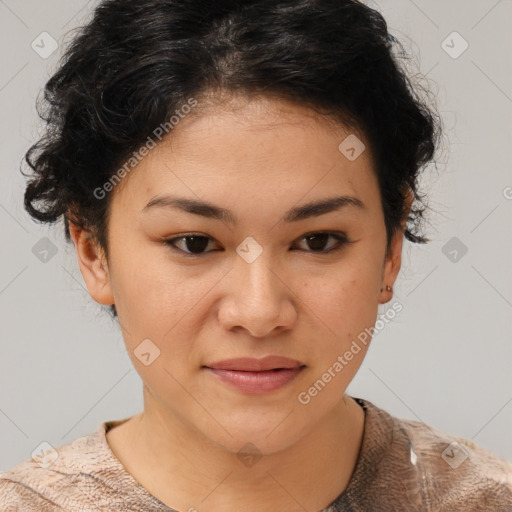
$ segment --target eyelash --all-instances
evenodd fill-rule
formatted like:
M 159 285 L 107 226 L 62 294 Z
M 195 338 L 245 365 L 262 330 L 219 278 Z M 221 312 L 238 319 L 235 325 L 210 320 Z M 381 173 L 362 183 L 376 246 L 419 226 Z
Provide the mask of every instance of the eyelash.
M 313 232 L 302 236 L 299 241 L 305 240 L 308 237 L 315 235 L 324 234 L 337 239 L 337 243 L 332 249 L 320 251 L 300 250 L 317 255 L 327 255 L 336 252 L 340 250 L 352 242 L 344 234 L 332 232 L 318 231 L 320 232 Z M 192 233 L 169 239 L 163 240 L 162 243 L 171 249 L 180 253 L 184 256 L 194 258 L 201 257 L 213 251 L 209 251 L 195 254 L 180 249 L 173 244 L 177 241 L 193 237 L 204 238 L 211 240 L 213 240 L 212 238 L 198 233 Z

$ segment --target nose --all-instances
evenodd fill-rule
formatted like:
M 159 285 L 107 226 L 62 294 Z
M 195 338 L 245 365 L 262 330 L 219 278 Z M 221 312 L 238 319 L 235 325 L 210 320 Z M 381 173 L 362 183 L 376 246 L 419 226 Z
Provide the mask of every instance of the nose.
M 293 283 L 277 265 L 272 265 L 271 261 L 263 253 L 251 264 L 238 257 L 225 283 L 226 289 L 225 296 L 219 311 L 219 321 L 225 330 L 237 330 L 244 329 L 252 336 L 259 338 L 270 336 L 274 331 L 279 332 L 291 328 L 297 318 L 297 297 L 293 290 Z

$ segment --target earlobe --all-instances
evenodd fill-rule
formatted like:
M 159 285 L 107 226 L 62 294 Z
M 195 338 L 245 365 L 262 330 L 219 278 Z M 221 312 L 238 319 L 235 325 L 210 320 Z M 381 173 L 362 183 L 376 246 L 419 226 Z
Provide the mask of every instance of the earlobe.
M 104 305 L 110 305 L 114 304 L 114 299 L 112 291 L 107 263 L 104 253 L 98 242 L 95 241 L 90 232 L 69 221 L 69 230 L 76 249 L 80 270 L 88 290 L 92 298 L 97 302 Z
M 403 236 L 404 232 L 400 230 L 396 232 L 385 260 L 381 283 L 381 292 L 379 302 L 383 304 L 389 302 L 393 295 L 393 286 L 401 267 L 401 259 Z

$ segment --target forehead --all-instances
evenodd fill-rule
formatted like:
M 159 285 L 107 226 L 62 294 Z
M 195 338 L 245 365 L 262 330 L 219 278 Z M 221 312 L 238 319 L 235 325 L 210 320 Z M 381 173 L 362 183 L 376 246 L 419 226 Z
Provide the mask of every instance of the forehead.
M 184 117 L 161 142 L 149 152 L 114 192 L 130 202 L 137 202 L 141 210 L 152 197 L 167 192 L 224 202 L 235 194 L 268 205 L 281 202 L 285 197 L 308 200 L 319 196 L 332 195 L 332 190 L 345 194 L 364 196 L 371 202 L 378 191 L 370 151 L 362 134 L 305 107 L 282 100 L 237 98 L 228 104 L 214 105 Z M 339 148 L 348 137 L 355 137 L 365 148 L 356 159 L 350 160 Z

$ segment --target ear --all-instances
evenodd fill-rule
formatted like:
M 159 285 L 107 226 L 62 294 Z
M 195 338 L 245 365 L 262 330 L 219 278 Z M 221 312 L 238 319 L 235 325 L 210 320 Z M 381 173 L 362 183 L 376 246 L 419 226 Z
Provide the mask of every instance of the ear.
M 386 287 L 389 286 L 392 288 L 395 282 L 401 267 L 401 259 L 403 242 L 407 221 L 414 197 L 412 190 L 409 190 L 405 200 L 404 209 L 404 214 L 400 229 L 396 231 L 391 242 L 389 250 L 385 258 L 381 280 L 381 288 L 383 288 L 380 294 L 379 303 L 382 304 L 389 302 L 393 295 L 393 291 L 387 291 Z
M 93 238 L 90 232 L 79 227 L 71 221 L 68 221 L 69 230 L 75 246 L 78 258 L 79 267 L 91 297 L 97 302 L 104 305 L 110 305 L 114 304 L 114 299 L 112 291 L 106 258 L 103 251 L 100 246 Z

